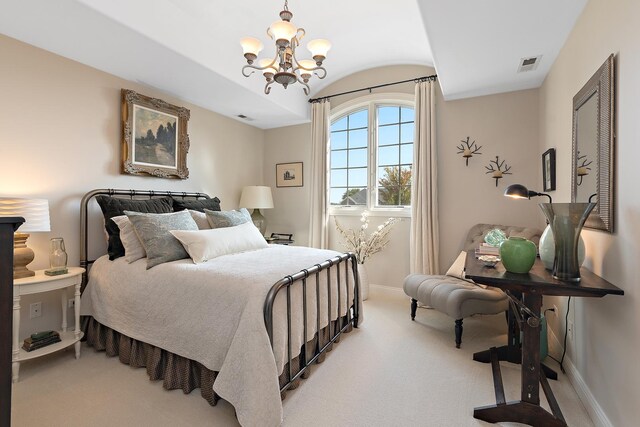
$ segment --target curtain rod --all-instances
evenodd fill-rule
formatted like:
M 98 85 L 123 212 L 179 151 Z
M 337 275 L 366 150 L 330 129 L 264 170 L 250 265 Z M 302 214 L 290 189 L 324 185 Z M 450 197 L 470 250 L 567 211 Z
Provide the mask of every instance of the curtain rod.
M 433 75 L 425 76 L 406 80 L 383 84 L 353 90 L 339 93 L 317 98 L 309 99 L 309 103 L 319 102 L 325 100 L 335 97 L 364 91 L 368 91 L 371 92 L 371 90 L 384 87 L 405 83 L 412 82 L 416 83 L 424 81 L 432 80 L 436 80 L 437 76 L 436 74 Z

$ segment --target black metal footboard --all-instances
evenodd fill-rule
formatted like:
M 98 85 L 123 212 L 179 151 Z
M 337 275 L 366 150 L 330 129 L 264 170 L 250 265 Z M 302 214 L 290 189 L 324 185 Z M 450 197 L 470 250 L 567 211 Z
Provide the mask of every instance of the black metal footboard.
M 274 305 L 280 290 L 286 292 L 287 338 L 287 381 L 280 389 L 281 393 L 290 388 L 293 382 L 308 372 L 309 368 L 333 343 L 337 341 L 342 333 L 352 326 L 357 328 L 360 308 L 359 303 L 359 281 L 357 271 L 357 261 L 354 253 L 345 253 L 301 271 L 291 276 L 287 276 L 273 285 L 267 296 L 264 307 L 264 316 L 265 324 L 270 341 L 273 347 L 273 335 L 274 327 L 273 323 Z M 300 359 L 301 370 L 294 375 L 292 365 L 293 357 L 291 324 L 292 320 L 292 306 L 291 295 L 292 287 L 302 286 L 303 337 L 304 337 Z M 314 350 L 307 352 L 307 345 L 309 341 L 307 295 L 310 280 L 310 291 L 316 294 L 316 330 L 318 335 Z M 327 313 L 329 338 L 326 343 L 322 343 L 320 337 L 320 314 L 322 308 L 320 302 L 320 288 L 326 285 L 327 292 Z M 346 290 L 345 295 L 349 296 L 349 274 L 353 274 L 354 282 L 353 302 L 347 301 L 346 322 L 340 311 L 342 286 Z M 331 269 L 336 269 L 336 281 L 338 315 L 336 320 L 332 318 L 332 298 Z M 320 273 L 327 269 L 326 284 L 321 284 Z

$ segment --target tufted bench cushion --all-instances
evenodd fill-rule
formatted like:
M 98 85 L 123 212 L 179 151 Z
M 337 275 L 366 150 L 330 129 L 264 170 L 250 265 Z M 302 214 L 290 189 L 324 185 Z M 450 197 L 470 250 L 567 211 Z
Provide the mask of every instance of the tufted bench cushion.
M 455 319 L 456 347 L 459 347 L 461 342 L 463 318 L 478 314 L 498 314 L 508 309 L 508 300 L 506 296 L 501 290 L 491 287 L 483 288 L 467 281 L 452 276 L 412 274 L 405 278 L 404 285 L 404 291 L 412 299 L 411 306 L 411 319 L 415 319 L 417 304 L 419 302 L 446 314 Z M 498 227 L 509 237 L 516 236 L 525 238 L 532 241 L 538 246 L 541 233 L 539 229 L 493 224 L 476 224 L 469 231 L 463 246 L 464 251 L 473 250 L 480 245 L 488 231 Z
M 506 295 L 500 290 L 489 287 L 484 289 L 466 281 L 448 276 L 411 274 L 404 280 L 404 290 L 407 295 L 420 302 L 448 315 L 454 319 L 460 319 L 476 314 L 496 314 L 507 310 L 508 304 Z

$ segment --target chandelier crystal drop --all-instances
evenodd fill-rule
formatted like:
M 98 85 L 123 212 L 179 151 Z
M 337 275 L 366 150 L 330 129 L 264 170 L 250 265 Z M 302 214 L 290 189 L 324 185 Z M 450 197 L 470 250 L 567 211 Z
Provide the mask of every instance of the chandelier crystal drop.
M 281 84 L 285 89 L 290 85 L 298 82 L 302 85 L 305 95 L 309 95 L 309 81 L 314 74 L 320 79 L 324 79 L 327 73 L 322 65 L 331 46 L 330 41 L 323 39 L 312 40 L 307 44 L 307 48 L 311 53 L 313 59 L 303 59 L 299 60 L 296 56 L 296 50 L 305 34 L 304 28 L 298 28 L 290 22 L 294 14 L 288 10 L 288 0 L 285 0 L 284 7 L 279 15 L 282 20 L 272 23 L 267 30 L 267 34 L 275 43 L 275 57 L 258 59 L 258 55 L 264 46 L 260 40 L 252 37 L 245 37 L 240 41 L 247 64 L 242 69 L 243 76 L 248 77 L 256 71 L 261 71 L 266 81 L 265 94 L 269 94 L 273 83 Z M 257 61 L 257 65 L 253 64 Z

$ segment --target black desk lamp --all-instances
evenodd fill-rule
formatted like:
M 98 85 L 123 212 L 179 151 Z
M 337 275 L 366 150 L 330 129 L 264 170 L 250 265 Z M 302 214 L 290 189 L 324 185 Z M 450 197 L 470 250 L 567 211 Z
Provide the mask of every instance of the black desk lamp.
M 549 203 L 552 203 L 552 199 L 551 196 L 545 193 L 541 193 L 529 190 L 524 186 L 520 184 L 512 184 L 505 189 L 504 196 L 521 199 L 530 199 L 531 197 L 544 196 L 549 197 Z

